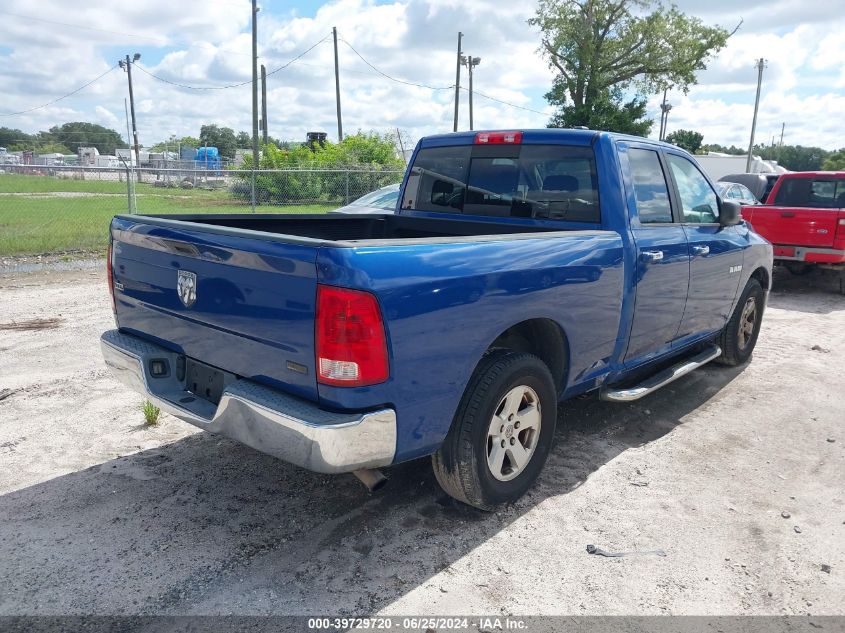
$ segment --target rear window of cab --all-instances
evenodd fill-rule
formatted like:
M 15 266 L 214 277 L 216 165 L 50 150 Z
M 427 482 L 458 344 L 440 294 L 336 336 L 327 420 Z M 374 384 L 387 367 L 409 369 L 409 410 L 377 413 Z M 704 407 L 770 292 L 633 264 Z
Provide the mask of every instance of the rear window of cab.
M 402 203 L 404 209 L 472 215 L 555 219 L 576 222 L 601 223 L 595 157 L 592 148 L 578 146 L 503 144 L 479 145 L 426 148 L 419 151 L 411 168 Z

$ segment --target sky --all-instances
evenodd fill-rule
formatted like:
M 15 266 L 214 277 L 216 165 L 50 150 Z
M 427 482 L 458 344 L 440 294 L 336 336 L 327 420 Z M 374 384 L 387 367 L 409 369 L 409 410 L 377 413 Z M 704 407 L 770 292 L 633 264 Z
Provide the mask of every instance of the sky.
M 304 140 L 306 131 L 323 131 L 337 138 L 332 27 L 337 29 L 344 134 L 362 131 L 394 132 L 399 127 L 407 140 L 453 130 L 456 32 L 464 32 L 463 51 L 482 58 L 474 73 L 474 118 L 476 130 L 544 127 L 552 110 L 544 99 L 554 76 L 538 50 L 539 33 L 527 23 L 535 8 L 534 2 L 505 0 L 330 0 L 326 2 L 267 0 L 260 2 L 258 40 L 260 61 L 267 69 L 269 134 L 284 140 Z M 91 121 L 126 133 L 127 76 L 115 63 L 127 54 L 141 53 L 132 75 L 140 142 L 148 146 L 172 136 L 197 136 L 204 122 L 251 132 L 251 12 L 249 0 L 149 0 L 139 3 L 116 3 L 103 0 L 38 0 L 4 0 L 0 6 L 0 125 L 33 132 L 69 121 Z M 845 145 L 845 0 L 675 0 L 681 10 L 731 30 L 742 21 L 740 29 L 687 92 L 670 92 L 669 132 L 680 128 L 701 131 L 705 143 L 748 146 L 757 78 L 755 59 L 766 58 L 756 141 L 778 141 L 785 122 L 784 143 L 818 146 L 833 150 Z M 657 136 L 661 94 L 647 98 Z M 467 92 L 461 91 L 460 129 L 468 129 Z M 97 79 L 69 97 L 39 108 Z

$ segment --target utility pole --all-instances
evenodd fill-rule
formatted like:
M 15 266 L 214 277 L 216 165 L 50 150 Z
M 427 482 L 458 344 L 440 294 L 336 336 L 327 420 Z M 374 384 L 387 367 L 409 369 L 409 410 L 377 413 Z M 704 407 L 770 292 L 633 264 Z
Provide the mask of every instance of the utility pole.
M 264 145 L 268 144 L 267 113 L 267 103 L 266 80 L 266 67 L 262 64 L 260 68 L 261 70 L 261 125 L 263 144 Z
M 258 112 L 258 68 L 257 59 L 258 55 L 257 48 L 257 14 L 259 10 L 257 6 L 257 0 L 252 0 L 252 117 L 253 139 L 253 169 L 258 168 L 259 163 Z
M 405 152 L 400 129 L 397 126 L 396 130 L 398 143 L 399 141 L 400 150 L 404 164 L 407 166 L 407 161 L 405 156 Z
M 337 123 L 338 129 L 338 142 L 343 141 L 341 104 L 339 73 L 338 51 L 337 38 L 337 28 L 333 26 L 334 55 L 335 71 L 336 95 Z
M 464 56 L 462 54 L 461 59 L 462 65 L 464 65 L 468 68 L 469 88 L 469 129 L 474 131 L 473 108 L 473 68 L 479 64 L 482 58 L 478 57 Z
M 785 128 L 785 122 L 783 122 L 782 125 L 782 129 L 780 137 L 780 141 L 779 146 L 782 147 L 783 145 L 783 140 Z
M 668 115 L 672 108 L 672 104 L 667 102 L 667 89 L 664 89 L 664 93 L 663 100 L 661 104 L 661 120 L 659 136 L 660 141 L 666 140 L 665 139 L 668 123 Z
M 121 158 L 127 173 L 127 185 L 128 207 L 128 214 L 135 214 L 137 209 L 134 187 L 131 174 L 130 166 L 127 165 L 126 161 Z M 128 106 L 125 98 L 124 100 L 126 125 L 127 129 L 127 140 L 131 145 L 131 141 Z
M 750 173 L 752 161 L 757 118 L 760 96 L 763 71 L 766 64 L 766 60 L 762 58 L 757 60 L 756 66 L 758 70 L 758 78 L 752 127 L 746 166 L 746 173 Z
M 134 146 L 134 151 L 136 162 L 136 168 L 140 169 L 140 159 L 138 135 L 135 112 L 133 86 L 131 70 L 132 64 L 140 59 L 141 55 L 135 52 L 131 60 L 127 53 L 125 60 L 119 60 L 119 65 L 127 73 L 131 116 L 131 121 Z M 139 178 L 140 180 L 140 171 L 138 171 Z
M 459 99 L 460 95 L 460 73 L 462 58 L 462 41 L 463 33 L 459 31 L 458 36 L 457 56 L 456 71 L 455 93 L 454 106 L 454 116 L 453 131 L 457 133 L 458 127 Z
M 259 10 L 257 4 L 257 0 L 252 0 L 252 132 L 253 154 L 251 178 L 251 203 L 252 213 L 255 213 L 256 200 L 255 183 L 255 171 L 259 166 L 258 112 L 258 67 L 257 60 L 258 56 L 257 43 L 257 14 Z

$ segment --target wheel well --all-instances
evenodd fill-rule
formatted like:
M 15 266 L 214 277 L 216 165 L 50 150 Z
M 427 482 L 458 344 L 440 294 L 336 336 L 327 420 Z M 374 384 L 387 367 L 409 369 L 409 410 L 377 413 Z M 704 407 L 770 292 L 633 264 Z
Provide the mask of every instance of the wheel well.
M 751 274 L 751 278 L 756 279 L 760 284 L 764 290 L 768 291 L 770 288 L 770 283 L 769 274 L 767 270 L 763 267 L 759 267 Z
M 498 336 L 488 349 L 501 348 L 530 353 L 540 358 L 549 368 L 558 390 L 563 386 L 568 356 L 568 347 L 565 335 L 559 325 L 550 319 L 532 319 L 516 324 Z

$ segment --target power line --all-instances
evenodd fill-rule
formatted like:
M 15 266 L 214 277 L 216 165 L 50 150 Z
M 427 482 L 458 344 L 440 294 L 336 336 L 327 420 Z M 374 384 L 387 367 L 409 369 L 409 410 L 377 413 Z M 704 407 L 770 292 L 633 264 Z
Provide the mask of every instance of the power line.
M 183 40 L 175 40 L 167 38 L 134 34 L 64 22 L 4 11 L 0 11 L 1 14 L 28 20 L 71 28 L 143 40 L 158 42 L 162 45 L 167 46 L 174 46 L 178 44 L 186 47 L 197 46 L 201 46 L 240 55 L 249 55 L 249 53 L 218 47 L 210 43 L 201 41 L 195 42 L 190 42 Z
M 186 89 L 202 91 L 221 90 L 243 86 L 252 83 L 252 79 L 238 83 L 220 86 L 194 86 L 173 81 L 157 75 L 146 69 L 139 64 L 136 64 L 136 68 L 145 74 L 159 81 L 178 87 Z
M 268 76 L 272 75 L 288 67 L 303 57 L 318 46 L 323 43 L 327 41 L 331 34 L 327 34 L 326 36 L 298 55 L 287 62 L 281 66 L 267 73 L 267 77 Z
M 420 83 L 405 80 L 394 77 L 382 71 L 371 63 L 348 42 L 342 38 L 338 38 L 344 43 L 368 66 L 382 76 L 392 81 L 407 85 L 435 90 L 450 90 L 456 87 L 454 84 L 450 86 L 438 87 Z M 491 96 L 474 89 L 474 94 L 498 103 L 519 109 L 546 116 L 548 113 L 511 103 Z M 459 89 L 468 92 L 466 87 L 460 85 Z M 371 74 L 369 73 L 362 73 L 358 70 L 358 74 Z M 356 71 L 347 71 L 351 73 Z
M 538 114 L 548 116 L 548 113 L 511 103 L 491 96 L 481 92 L 477 90 L 473 90 L 473 94 L 508 106 Z M 463 85 L 460 90 L 467 90 Z
M 7 113 L 0 113 L 0 116 L 4 117 L 15 116 L 35 111 L 49 106 L 73 95 L 79 92 L 113 71 L 118 67 L 115 64 L 106 71 L 80 87 L 60 97 L 41 105 L 17 112 Z
M 18 18 L 40 22 L 55 25 L 84 30 L 98 32 L 126 37 L 156 41 L 167 42 L 166 38 L 144 36 L 130 33 L 121 32 L 75 24 L 53 20 L 5 11 L 0 11 L 0 14 L 7 15 Z
M 252 83 L 252 79 L 237 83 L 221 86 L 196 86 L 173 81 L 157 75 L 146 69 L 139 64 L 135 64 L 138 69 L 157 80 L 171 85 L 186 89 L 201 91 L 222 90 L 239 87 Z M 325 42 L 329 37 L 328 35 L 304 51 L 281 66 L 273 70 L 266 73 L 268 77 L 286 68 L 304 56 L 319 45 Z
M 403 84 L 418 87 L 426 88 L 432 90 L 451 90 L 454 86 L 437 87 L 405 80 L 394 77 L 384 72 L 372 64 L 365 58 L 348 42 L 342 38 L 338 39 L 348 46 L 364 63 L 375 71 L 380 75 L 392 81 Z
M 112 129 L 110 132 L 90 132 L 90 133 L 75 131 L 60 131 L 54 134 L 60 134 L 63 136 L 71 136 L 71 135 L 87 137 L 111 137 L 112 133 L 120 135 L 120 133 Z M 54 133 L 47 130 L 43 130 L 32 133 L 29 138 L 22 138 L 10 139 L 14 142 L 23 142 L 37 140 L 36 138 L 39 134 L 48 135 L 53 135 Z M 48 140 L 56 140 L 54 139 L 45 139 Z

